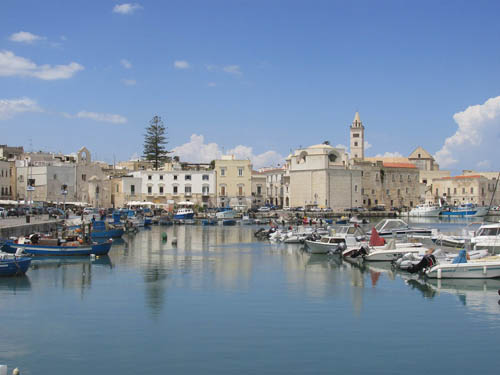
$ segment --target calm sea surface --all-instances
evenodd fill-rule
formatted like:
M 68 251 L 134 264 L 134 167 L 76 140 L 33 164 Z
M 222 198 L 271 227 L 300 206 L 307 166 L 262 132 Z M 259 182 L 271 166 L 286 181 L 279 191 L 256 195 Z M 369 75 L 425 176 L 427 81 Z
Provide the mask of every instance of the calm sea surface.
M 93 260 L 86 258 L 49 259 L 35 260 L 25 278 L 0 278 L 0 364 L 21 368 L 21 374 L 337 374 L 353 373 L 386 374 L 458 373 L 499 374 L 500 312 L 499 298 L 500 280 L 452 281 L 414 281 L 406 274 L 392 271 L 389 265 L 381 263 L 355 267 L 334 256 L 308 255 L 297 245 L 272 244 L 258 241 L 252 236 L 257 228 L 252 226 L 221 227 L 179 226 L 175 227 L 153 227 L 114 244 L 109 256 Z M 463 223 L 419 223 L 456 231 L 463 227 Z M 170 245 L 173 237 L 179 238 L 177 248 Z M 162 232 L 168 233 L 168 241 L 162 241 Z

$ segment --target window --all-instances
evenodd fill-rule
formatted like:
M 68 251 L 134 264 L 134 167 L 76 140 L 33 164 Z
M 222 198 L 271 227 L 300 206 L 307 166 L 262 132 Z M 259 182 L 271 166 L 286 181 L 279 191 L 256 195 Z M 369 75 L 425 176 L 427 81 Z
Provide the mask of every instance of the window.
M 472 186 L 470 189 L 470 193 L 473 194 L 474 192 L 474 190 Z
M 81 177 L 82 181 L 86 181 L 86 174 L 82 174 Z
M 371 191 L 372 196 L 373 195 L 375 194 L 375 190 L 373 188 Z
M 208 181 L 209 179 L 209 175 L 202 175 L 202 180 L 204 181 Z
M 148 180 L 152 180 L 152 175 L 148 175 Z
M 386 189 L 386 195 L 390 195 L 390 190 L 388 189 Z
M 395 175 L 394 174 L 390 175 L 392 176 L 392 182 L 395 182 Z
M 152 192 L 152 186 L 148 186 L 148 194 L 151 194 Z
M 159 193 L 162 194 L 164 193 L 164 188 L 165 187 L 161 186 L 159 188 Z
M 331 153 L 328 155 L 329 161 L 329 162 L 333 163 L 336 162 L 337 158 L 337 155 L 335 153 Z
M 53 177 L 54 180 L 58 179 L 57 178 L 57 174 L 54 174 Z
M 465 186 L 462 190 L 462 194 L 465 194 L 466 190 L 465 191 Z
M 458 194 L 457 193 L 457 188 L 454 188 L 454 195 Z
M 404 176 L 400 175 L 400 182 L 403 182 L 403 177 Z
M 354 146 L 357 147 L 358 146 L 358 142 L 354 142 Z
M 116 185 L 116 192 L 119 192 L 119 185 Z
M 238 186 L 238 194 L 239 196 L 243 196 L 243 186 L 239 185 L 241 186 Z
M 190 181 L 191 179 L 191 175 L 185 175 L 185 179 L 186 181 Z
M 223 196 L 227 195 L 226 194 L 226 189 L 224 185 L 219 188 L 221 188 L 220 192 L 221 191 L 220 195 Z
M 162 180 L 163 180 L 164 176 L 163 175 L 159 175 L 159 179 Z
M 406 194 L 408 194 L 409 190 L 407 186 L 405 190 Z
M 135 185 L 131 185 L 130 187 L 131 191 L 131 195 L 135 195 Z
M 185 194 L 190 195 L 191 193 L 191 186 L 185 186 Z
M 359 136 L 359 133 L 354 133 L 353 136 L 353 138 L 359 138 L 360 134 Z
M 174 195 L 178 194 L 178 186 L 173 186 L 173 193 Z
M 226 168 L 221 168 L 220 171 L 220 175 L 222 176 L 226 176 Z
M 354 191 L 357 192 L 358 191 L 358 187 L 356 184 L 354 187 Z
M 177 180 L 178 175 L 177 177 L 177 175 L 173 175 L 173 180 Z
M 397 191 L 397 195 L 400 196 L 401 192 L 399 188 Z
M 257 185 L 257 195 L 261 195 L 262 193 L 262 187 L 261 185 Z
M 209 193 L 209 187 L 208 185 L 204 185 L 202 188 L 202 191 L 203 195 L 208 195 Z
M 408 175 L 408 182 L 411 182 L 411 177 L 412 176 Z
M 243 176 L 243 168 L 238 168 L 238 176 L 241 176 L 239 177 Z
M 361 194 L 364 194 L 364 188 L 361 188 Z
M 450 189 L 451 190 L 448 186 L 447 190 L 447 194 L 449 197 L 451 193 Z

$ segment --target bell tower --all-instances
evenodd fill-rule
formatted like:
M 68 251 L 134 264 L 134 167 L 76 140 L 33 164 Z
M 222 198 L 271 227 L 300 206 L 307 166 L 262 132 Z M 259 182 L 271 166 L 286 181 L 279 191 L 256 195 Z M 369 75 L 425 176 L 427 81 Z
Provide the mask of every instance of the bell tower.
M 364 127 L 360 119 L 359 112 L 356 112 L 354 119 L 350 127 L 350 148 L 351 158 L 363 160 L 364 158 Z

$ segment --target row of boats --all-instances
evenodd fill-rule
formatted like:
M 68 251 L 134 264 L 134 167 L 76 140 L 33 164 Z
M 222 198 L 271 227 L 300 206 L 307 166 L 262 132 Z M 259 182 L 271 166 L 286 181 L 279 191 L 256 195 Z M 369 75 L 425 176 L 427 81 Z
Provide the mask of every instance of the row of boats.
M 431 204 L 427 203 L 427 204 L 418 205 L 409 211 L 408 215 L 412 217 L 447 217 L 451 218 L 462 217 L 482 217 L 487 215 L 490 209 L 489 207 L 479 206 L 471 203 L 455 206 L 444 206 Z
M 260 230 L 255 233 L 256 237 L 287 243 L 303 243 L 307 251 L 313 254 L 337 254 L 347 261 L 355 263 L 364 262 L 392 262 L 395 267 L 411 273 L 421 273 L 430 278 L 495 278 L 500 277 L 500 256 L 495 255 L 500 249 L 500 223 L 486 224 L 480 227 L 473 238 L 475 245 L 469 251 L 461 250 L 457 254 L 456 250 L 447 251 L 426 246 L 416 240 L 431 241 L 436 244 L 441 236 L 436 230 L 409 227 L 407 223 L 400 219 L 386 219 L 381 221 L 373 229 L 369 237 L 360 225 L 347 225 L 335 227 L 321 228 L 279 229 L 275 227 L 268 230 Z M 486 235 L 492 234 L 491 228 L 495 228 L 495 238 Z

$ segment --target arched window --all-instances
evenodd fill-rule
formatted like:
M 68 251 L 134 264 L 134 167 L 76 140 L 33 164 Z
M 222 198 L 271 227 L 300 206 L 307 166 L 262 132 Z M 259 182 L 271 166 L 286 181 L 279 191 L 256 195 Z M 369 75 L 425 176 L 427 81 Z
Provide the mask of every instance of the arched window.
M 339 157 L 335 152 L 331 152 L 330 154 L 329 152 L 328 158 L 330 163 L 332 163 L 336 162 Z

